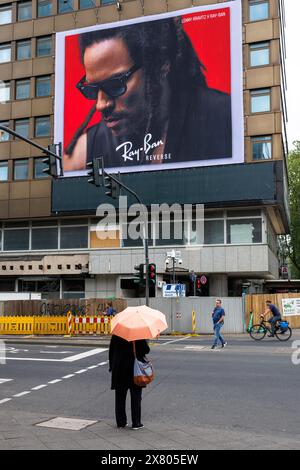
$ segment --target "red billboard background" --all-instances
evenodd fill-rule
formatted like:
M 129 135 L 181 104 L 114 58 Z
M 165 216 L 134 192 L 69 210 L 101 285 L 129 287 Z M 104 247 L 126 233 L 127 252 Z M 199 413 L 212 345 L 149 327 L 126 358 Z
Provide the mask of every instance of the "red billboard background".
M 189 37 L 200 60 L 206 69 L 205 75 L 207 80 L 208 86 L 227 93 L 231 93 L 230 29 L 230 8 L 223 8 L 221 9 L 211 10 L 193 13 L 182 16 L 183 25 L 185 30 Z M 69 143 L 74 134 L 85 118 L 94 103 L 85 99 L 76 88 L 76 85 L 85 73 L 83 65 L 81 63 L 78 42 L 78 34 L 67 36 L 65 40 L 65 79 L 64 102 L 64 148 Z M 89 126 L 93 125 L 101 120 L 101 115 L 96 113 L 90 122 Z

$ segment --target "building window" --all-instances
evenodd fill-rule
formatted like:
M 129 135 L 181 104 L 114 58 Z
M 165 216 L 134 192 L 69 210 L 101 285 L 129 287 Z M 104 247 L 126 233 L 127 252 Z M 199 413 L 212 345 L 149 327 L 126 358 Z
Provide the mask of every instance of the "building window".
M 24 137 L 28 138 L 29 136 L 29 119 L 17 119 L 19 120 L 15 120 L 15 131 L 20 134 Z
M 34 178 L 37 179 L 47 178 L 49 176 L 48 174 L 43 172 L 43 170 L 47 168 L 47 164 L 45 164 L 43 160 L 46 158 L 44 157 L 40 157 L 42 158 L 35 158 L 34 163 Z
M 12 61 L 11 60 L 11 45 L 9 44 L 4 44 L 0 45 L 0 63 L 4 63 Z
M 0 161 L 0 181 L 7 181 L 8 179 L 8 161 Z
M 29 249 L 29 229 L 11 229 L 7 230 L 8 229 L 4 230 L 4 251 L 24 251 Z
M 18 21 L 22 21 L 31 19 L 32 17 L 32 3 L 31 1 L 27 2 L 26 1 L 24 2 L 19 2 L 18 5 Z
M 52 0 L 38 0 L 37 15 L 39 17 L 46 17 L 52 15 Z
M 45 76 L 41 77 L 37 77 L 36 80 L 36 97 L 43 97 L 50 96 L 51 92 L 51 76 Z
M 9 5 L 5 5 L 1 7 L 0 8 L 0 25 L 8 24 L 12 22 L 12 7 L 9 3 Z
M 72 11 L 74 11 L 73 4 L 73 0 L 58 0 L 58 9 L 59 13 L 64 13 Z
M 14 160 L 14 180 L 26 180 L 28 179 L 28 175 L 29 161 L 28 159 L 24 159 L 20 160 Z
M 269 112 L 271 109 L 271 89 L 267 88 L 269 89 L 263 89 L 255 90 L 251 91 L 251 111 L 252 113 L 256 113 Z
M 38 38 L 37 39 L 36 53 L 37 57 L 41 57 L 48 56 L 52 54 L 52 37 L 50 36 L 47 36 Z
M 250 47 L 250 66 L 253 67 L 268 65 L 270 64 L 270 43 L 268 42 L 261 42 L 259 43 L 251 44 Z
M 263 0 L 249 0 L 249 16 L 250 22 L 265 20 L 269 18 L 269 1 Z
M 101 5 L 103 6 L 112 4 L 116 3 L 116 0 L 101 0 Z
M 257 161 L 258 160 L 267 160 L 272 158 L 272 136 L 259 136 L 257 137 L 253 137 L 251 138 L 252 146 L 252 156 L 253 160 Z
M 88 226 L 80 226 L 78 227 L 61 227 L 61 238 L 60 247 L 61 249 L 84 248 L 88 247 Z
M 34 250 L 58 249 L 58 227 L 49 227 L 47 228 L 32 228 L 32 245 L 31 249 Z
M 205 220 L 204 225 L 204 244 L 206 245 L 219 244 L 224 244 L 224 220 Z
M 46 137 L 50 136 L 50 117 L 48 116 L 44 117 L 39 117 L 35 119 L 35 137 Z
M 31 58 L 31 41 L 29 40 L 25 41 L 21 41 L 17 42 L 17 60 L 27 60 Z
M 66 299 L 84 298 L 85 296 L 85 280 L 83 279 L 70 279 L 72 280 L 63 279 L 63 298 Z
M 3 104 L 10 100 L 10 93 L 11 89 L 10 82 L 4 82 L 0 81 L 0 104 Z
M 16 83 L 16 100 L 21 100 L 30 98 L 30 79 L 26 79 L 28 80 L 17 80 Z
M 253 219 L 239 219 L 227 220 L 227 244 L 249 244 L 262 243 L 262 218 Z
M 4 130 L 0 130 L 0 142 L 4 142 L 9 141 L 10 136 L 9 135 L 8 133 L 3 131 Z M 2 121 L 1 123 L 0 121 L 0 125 L 7 127 L 9 127 L 9 121 Z
M 79 8 L 81 9 L 94 8 L 95 6 L 95 0 L 80 0 L 79 3 Z

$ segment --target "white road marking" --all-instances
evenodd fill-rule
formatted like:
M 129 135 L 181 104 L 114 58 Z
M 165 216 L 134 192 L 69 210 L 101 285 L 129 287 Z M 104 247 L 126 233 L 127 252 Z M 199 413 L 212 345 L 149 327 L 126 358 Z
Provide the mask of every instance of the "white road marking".
M 104 361 L 106 362 L 102 362 L 97 365 L 102 366 L 108 364 L 109 361 Z
M 103 352 L 108 350 L 108 348 L 96 348 L 89 351 L 75 355 L 60 360 L 63 362 L 74 362 L 84 358 L 89 357 L 94 355 L 99 354 Z
M 69 430 L 78 431 L 87 427 L 93 424 L 97 423 L 97 421 L 78 419 L 66 418 L 62 417 L 58 417 L 38 424 L 35 426 L 60 429 L 64 429 Z
M 38 351 L 42 354 L 67 354 L 73 352 L 69 350 L 70 351 Z
M 58 383 L 62 381 L 62 379 L 57 379 L 55 380 L 49 381 L 48 384 L 54 384 Z
M 13 397 L 21 397 L 27 395 L 31 393 L 31 391 L 25 391 L 23 392 L 22 392 L 18 394 L 13 395 Z
M 98 367 L 98 365 L 92 365 L 94 366 L 90 366 L 86 369 L 92 370 L 90 369 L 94 369 Z
M 14 379 L 10 379 L 0 378 L 0 384 L 8 382 L 13 380 Z
M 81 374 L 87 371 L 87 369 L 84 369 L 80 370 L 74 373 L 77 374 Z
M 68 379 L 75 376 L 75 374 L 71 374 L 61 377 L 64 379 Z
M 0 361 L 6 359 L 6 360 L 23 361 L 27 361 L 44 362 L 59 362 L 64 361 L 61 359 L 53 359 L 35 358 L 25 358 L 13 357 L 9 357 L 3 358 L 5 357 L 0 357 Z
M 178 342 L 189 339 L 191 337 L 189 336 L 186 337 L 177 339 L 170 341 L 169 341 L 165 343 L 159 344 L 162 346 L 163 346 L 173 343 Z
M 44 388 L 48 386 L 47 384 L 43 384 L 32 388 L 31 390 L 39 390 Z
M 8 398 L 0 400 L 0 404 L 3 404 L 12 400 L 12 398 Z

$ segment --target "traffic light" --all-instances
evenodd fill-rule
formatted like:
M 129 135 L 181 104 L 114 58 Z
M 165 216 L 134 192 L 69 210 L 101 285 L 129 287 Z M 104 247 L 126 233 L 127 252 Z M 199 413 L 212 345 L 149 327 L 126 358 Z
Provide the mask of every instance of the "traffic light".
M 156 265 L 153 263 L 152 263 L 148 265 L 148 275 L 149 285 L 156 285 Z
M 49 154 L 51 155 L 46 155 L 48 156 L 44 158 L 43 161 L 45 168 L 41 171 L 44 173 L 48 174 L 48 175 L 53 177 L 57 177 L 57 160 L 54 156 L 54 155 Z M 53 150 L 51 149 L 50 149 L 51 151 Z
M 196 289 L 199 290 L 201 289 L 201 281 L 200 277 L 197 277 L 196 282 Z
M 143 286 L 145 285 L 144 278 L 144 264 L 141 263 L 141 264 L 134 266 L 135 271 L 136 270 L 135 274 L 134 283 L 140 285 L 138 286 Z
M 86 164 L 88 169 L 87 174 L 89 178 L 88 179 L 88 183 L 93 184 L 98 187 L 102 185 L 101 182 L 101 177 L 99 172 L 100 168 L 100 163 L 99 159 L 94 159 Z
M 105 195 L 114 199 L 117 199 L 120 195 L 120 185 L 106 173 L 105 172 L 104 181 L 104 186 L 106 190 L 105 193 Z

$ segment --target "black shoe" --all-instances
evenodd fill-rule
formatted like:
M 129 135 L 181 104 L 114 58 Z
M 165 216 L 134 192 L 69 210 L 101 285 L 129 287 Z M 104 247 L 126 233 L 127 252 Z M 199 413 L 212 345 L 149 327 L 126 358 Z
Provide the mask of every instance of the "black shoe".
M 216 345 L 214 345 L 210 348 L 213 350 L 216 349 Z
M 140 423 L 141 424 L 136 425 L 132 425 L 132 429 L 134 430 L 138 430 L 144 428 L 144 425 Z
M 229 344 L 226 342 L 222 344 L 222 348 L 224 348 Z
M 269 338 L 274 337 L 276 336 L 273 334 L 269 334 L 268 336 Z
M 117 426 L 119 429 L 128 427 L 128 424 L 127 423 L 124 425 Z

